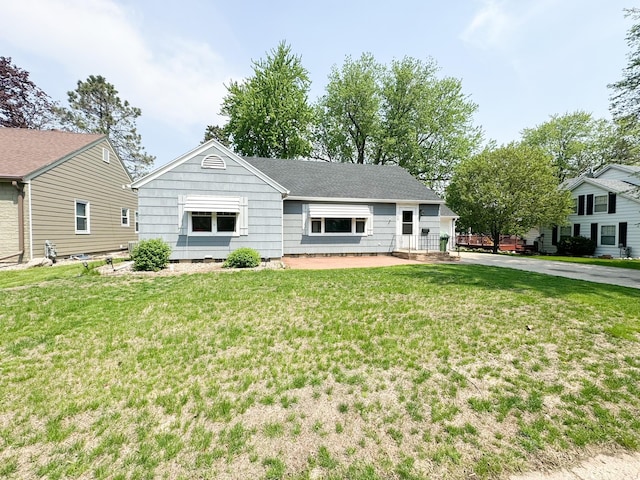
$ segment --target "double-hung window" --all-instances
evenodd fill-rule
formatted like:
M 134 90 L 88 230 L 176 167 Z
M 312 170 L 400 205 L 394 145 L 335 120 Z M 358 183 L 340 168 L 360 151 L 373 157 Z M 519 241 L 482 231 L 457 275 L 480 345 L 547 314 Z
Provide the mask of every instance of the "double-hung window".
M 603 195 L 599 196 L 595 196 L 594 201 L 594 212 L 596 213 L 600 212 L 601 213 L 607 213 L 608 209 L 608 195 Z
M 121 211 L 121 225 L 124 227 L 129 227 L 130 225 L 129 209 L 127 208 L 122 208 Z
M 616 245 L 616 225 L 602 225 L 601 228 L 600 245 Z
M 179 227 L 183 228 L 182 218 L 185 213 L 187 217 L 186 232 L 189 235 L 208 235 L 235 236 L 248 235 L 248 199 L 244 197 L 234 197 L 212 196 L 194 195 L 179 198 Z
M 572 228 L 569 224 L 569 226 L 561 226 L 559 230 L 559 240 L 562 241 L 571 237 L 572 233 Z
M 75 234 L 90 234 L 90 206 L 89 201 L 75 200 Z

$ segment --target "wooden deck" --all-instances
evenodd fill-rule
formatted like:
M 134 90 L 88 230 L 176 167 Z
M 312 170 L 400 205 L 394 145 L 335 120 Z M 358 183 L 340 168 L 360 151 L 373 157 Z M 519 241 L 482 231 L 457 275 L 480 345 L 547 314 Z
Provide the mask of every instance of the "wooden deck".
M 536 245 L 528 245 L 524 239 L 514 235 L 501 235 L 498 249 L 501 251 L 508 251 L 516 253 L 528 253 L 536 251 Z M 489 236 L 481 234 L 465 234 L 456 236 L 456 246 L 475 249 L 492 249 L 494 244 Z

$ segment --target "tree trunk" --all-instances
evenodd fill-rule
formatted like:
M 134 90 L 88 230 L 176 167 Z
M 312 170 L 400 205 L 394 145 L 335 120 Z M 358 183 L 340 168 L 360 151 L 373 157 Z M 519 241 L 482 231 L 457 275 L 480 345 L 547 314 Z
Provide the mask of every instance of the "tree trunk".
M 497 254 L 499 249 L 500 236 L 500 232 L 495 230 L 493 230 L 491 236 L 492 234 L 492 239 L 493 243 L 492 252 L 493 254 Z

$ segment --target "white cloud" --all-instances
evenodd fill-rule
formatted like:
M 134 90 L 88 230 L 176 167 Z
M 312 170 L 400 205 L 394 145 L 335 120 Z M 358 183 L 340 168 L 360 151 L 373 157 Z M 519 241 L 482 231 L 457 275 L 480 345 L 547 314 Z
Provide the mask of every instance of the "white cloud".
M 223 84 L 230 77 L 229 68 L 221 57 L 208 44 L 183 38 L 167 36 L 165 31 L 159 33 L 164 36 L 145 37 L 142 17 L 134 8 L 127 8 L 111 0 L 22 0 L 18 2 L 0 0 L 3 12 L 3 27 L 0 33 L 0 40 L 59 65 L 78 80 L 84 80 L 89 74 L 102 75 L 119 90 L 121 97 L 143 110 L 143 115 L 168 124 L 179 130 L 197 126 L 203 131 L 206 124 L 216 122 L 225 88 Z

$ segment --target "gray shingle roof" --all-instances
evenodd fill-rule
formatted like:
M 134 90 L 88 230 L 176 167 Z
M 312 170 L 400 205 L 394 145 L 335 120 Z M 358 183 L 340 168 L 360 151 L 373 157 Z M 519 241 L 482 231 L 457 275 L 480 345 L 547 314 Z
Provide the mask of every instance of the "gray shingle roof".
M 292 197 L 321 198 L 388 200 L 442 201 L 438 195 L 409 174 L 406 170 L 396 166 L 371 165 L 295 160 L 290 160 L 250 157 L 242 157 L 250 164 L 289 190 Z

